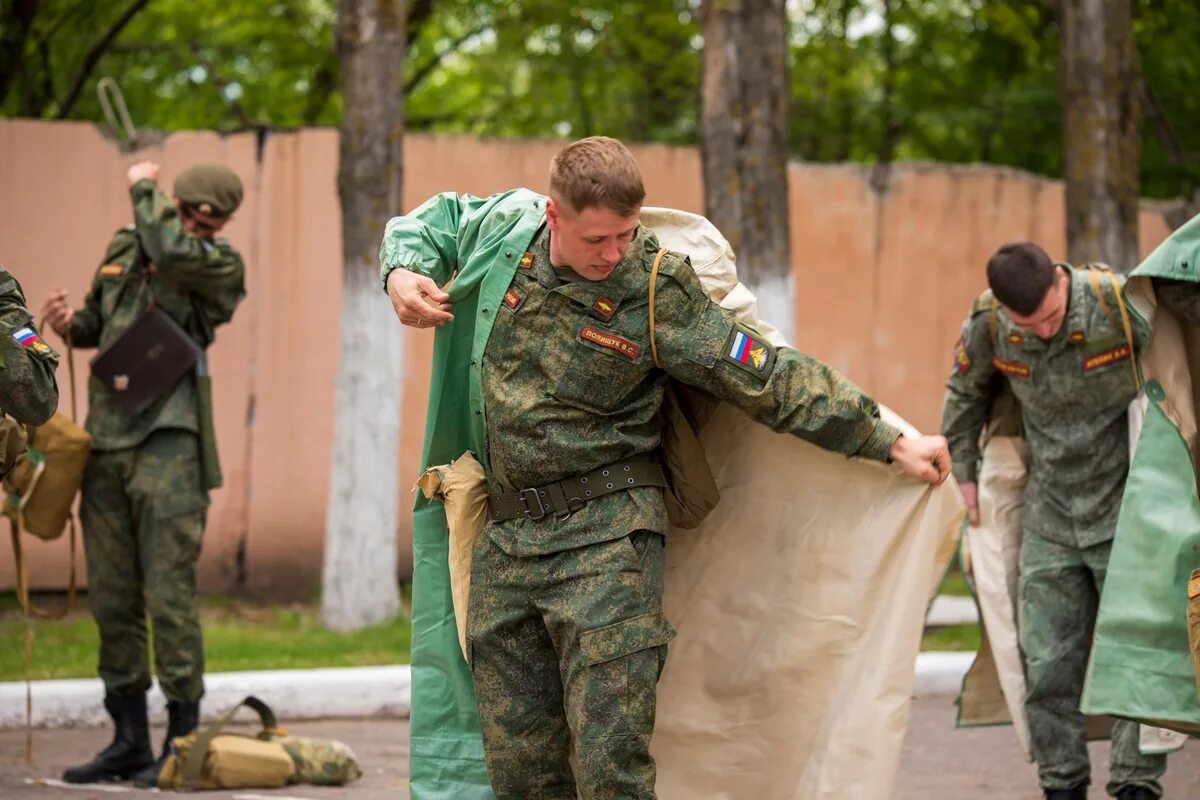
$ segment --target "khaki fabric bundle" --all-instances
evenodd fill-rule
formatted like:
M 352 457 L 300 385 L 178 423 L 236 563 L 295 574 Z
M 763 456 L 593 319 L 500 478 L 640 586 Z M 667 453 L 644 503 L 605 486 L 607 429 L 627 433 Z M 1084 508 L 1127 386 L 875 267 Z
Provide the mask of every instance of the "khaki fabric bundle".
M 253 788 L 276 788 L 295 783 L 329 786 L 343 785 L 359 778 L 362 773 L 351 749 L 340 741 L 290 736 L 277 722 L 273 711 L 257 697 L 249 696 L 203 730 L 172 739 L 172 751 L 159 774 L 158 789 L 202 790 Z M 250 708 L 258 714 L 263 727 L 255 737 L 222 732 L 242 706 Z

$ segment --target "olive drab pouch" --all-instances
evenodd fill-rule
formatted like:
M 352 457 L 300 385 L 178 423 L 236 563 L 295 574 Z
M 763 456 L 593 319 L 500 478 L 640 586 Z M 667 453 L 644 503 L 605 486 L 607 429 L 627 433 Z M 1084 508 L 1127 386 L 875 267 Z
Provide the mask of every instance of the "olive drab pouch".
M 691 529 L 699 526 L 719 501 L 720 495 L 697 432 L 716 407 L 718 401 L 699 391 L 671 381 L 666 388 L 662 410 L 663 423 L 661 453 L 668 485 L 664 497 L 668 521 L 676 527 Z M 655 337 L 655 295 L 659 266 L 668 249 L 662 248 L 656 255 L 652 266 L 649 287 L 649 328 L 651 352 L 655 365 L 659 366 Z
M 192 790 L 255 788 L 278 788 L 289 784 L 342 785 L 361 777 L 361 771 L 350 748 L 342 742 L 291 736 L 278 725 L 273 711 L 257 697 L 249 696 L 202 730 L 172 740 L 169 754 L 159 775 L 158 788 Z M 258 713 L 262 728 L 256 736 L 223 733 L 237 711 L 244 706 Z

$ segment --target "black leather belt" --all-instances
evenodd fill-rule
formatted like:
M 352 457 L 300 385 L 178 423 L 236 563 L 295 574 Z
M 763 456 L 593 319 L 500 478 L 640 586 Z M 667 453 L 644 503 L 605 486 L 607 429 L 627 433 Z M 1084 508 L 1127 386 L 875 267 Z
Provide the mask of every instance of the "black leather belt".
M 589 501 L 614 492 L 645 486 L 665 487 L 667 483 L 661 465 L 648 461 L 624 461 L 597 469 L 590 472 L 544 485 L 507 493 L 493 493 L 489 495 L 489 508 L 492 520 L 497 521 L 525 517 L 531 520 L 539 520 L 549 516 L 561 520 L 582 509 Z

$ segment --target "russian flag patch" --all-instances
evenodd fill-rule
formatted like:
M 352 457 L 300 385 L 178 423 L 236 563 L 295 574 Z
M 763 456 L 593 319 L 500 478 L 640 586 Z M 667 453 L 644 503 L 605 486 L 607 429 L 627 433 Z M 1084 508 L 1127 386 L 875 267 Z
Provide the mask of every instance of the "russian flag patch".
M 732 329 L 726 344 L 725 360 L 747 371 L 764 379 L 771 374 L 776 356 L 774 347 L 762 338 L 760 334 L 745 325 L 737 324 Z
M 52 352 L 51 348 L 42 341 L 35 330 L 27 326 L 14 331 L 12 335 L 15 341 L 23 347 L 31 349 L 39 353 L 48 353 Z

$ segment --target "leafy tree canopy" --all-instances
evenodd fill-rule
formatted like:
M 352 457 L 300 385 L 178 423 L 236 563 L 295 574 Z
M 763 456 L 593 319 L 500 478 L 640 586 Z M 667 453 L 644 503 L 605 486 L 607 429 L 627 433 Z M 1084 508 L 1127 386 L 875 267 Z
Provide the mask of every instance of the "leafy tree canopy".
M 1053 4 L 1043 0 L 792 0 L 790 147 L 795 157 L 815 161 L 910 159 L 1004 164 L 1055 177 L 1062 171 L 1061 114 L 1058 95 L 1058 26 Z M 106 75 L 119 82 L 136 125 L 158 129 L 292 127 L 337 124 L 341 109 L 333 35 L 336 0 L 256 0 L 222 4 L 209 0 L 0 0 L 0 114 L 103 121 L 95 81 Z M 568 137 L 605 133 L 636 141 L 695 143 L 702 42 L 696 0 L 414 0 L 408 3 L 410 42 L 407 53 L 406 108 L 408 131 L 466 132 L 487 136 Z M 1200 184 L 1200 131 L 1187 123 L 1200 115 L 1200 59 L 1186 57 L 1200 37 L 1200 6 L 1192 0 L 1134 0 L 1145 116 L 1141 191 L 1150 196 L 1190 195 Z

